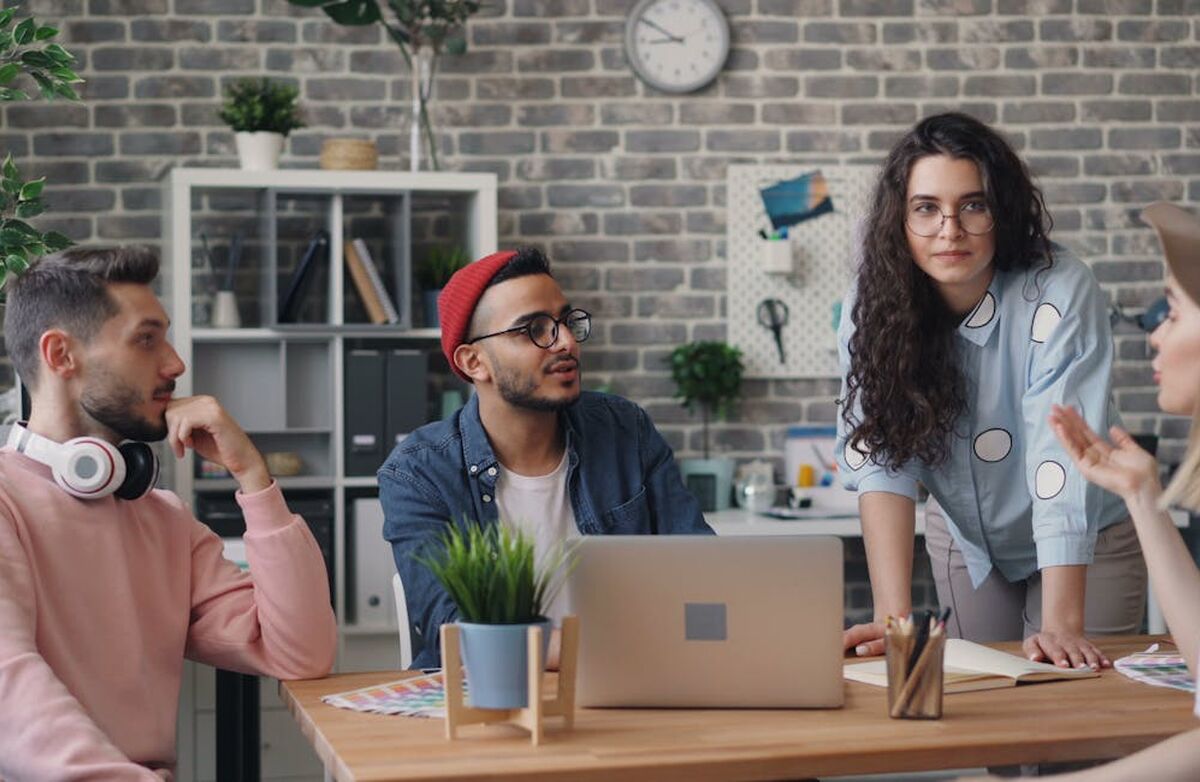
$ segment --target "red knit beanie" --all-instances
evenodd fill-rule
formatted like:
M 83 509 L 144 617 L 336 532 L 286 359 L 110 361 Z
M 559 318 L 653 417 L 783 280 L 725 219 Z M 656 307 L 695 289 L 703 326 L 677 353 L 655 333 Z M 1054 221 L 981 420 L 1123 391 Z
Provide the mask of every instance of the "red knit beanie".
M 499 270 L 517 255 L 516 251 L 499 251 L 469 264 L 453 275 L 438 297 L 438 309 L 441 331 L 441 341 L 443 352 L 454 372 L 470 383 L 471 379 L 459 370 L 453 359 L 454 352 L 466 339 L 472 317 L 481 296 Z

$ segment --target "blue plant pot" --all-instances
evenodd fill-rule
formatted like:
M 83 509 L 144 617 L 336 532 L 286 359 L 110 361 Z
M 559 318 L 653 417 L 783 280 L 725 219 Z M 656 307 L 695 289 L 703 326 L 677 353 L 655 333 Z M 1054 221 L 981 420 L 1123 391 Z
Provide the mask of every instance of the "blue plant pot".
M 548 650 L 551 623 L 548 619 L 532 624 L 483 624 L 459 622 L 463 661 L 466 668 L 468 704 L 477 708 L 500 709 L 522 708 L 527 706 L 528 691 L 527 632 L 530 626 L 542 626 L 542 656 L 544 661 Z
M 436 289 L 434 290 L 426 290 L 422 292 L 425 326 L 429 328 L 440 328 L 440 320 L 438 306 L 438 298 L 442 289 Z
M 731 495 L 735 463 L 732 459 L 723 457 L 706 459 L 684 459 L 676 461 L 685 484 L 699 500 L 702 511 L 718 511 L 730 509 L 731 503 Z

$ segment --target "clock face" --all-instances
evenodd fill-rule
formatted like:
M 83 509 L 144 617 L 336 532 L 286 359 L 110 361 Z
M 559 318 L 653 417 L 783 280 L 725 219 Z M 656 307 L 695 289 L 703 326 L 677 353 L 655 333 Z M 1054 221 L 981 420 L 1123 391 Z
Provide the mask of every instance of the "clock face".
M 728 23 L 721 9 L 711 0 L 641 0 L 632 11 L 627 22 L 625 42 L 629 61 L 640 78 L 657 89 L 677 93 L 691 92 L 708 84 L 719 74 L 727 58 L 730 44 Z

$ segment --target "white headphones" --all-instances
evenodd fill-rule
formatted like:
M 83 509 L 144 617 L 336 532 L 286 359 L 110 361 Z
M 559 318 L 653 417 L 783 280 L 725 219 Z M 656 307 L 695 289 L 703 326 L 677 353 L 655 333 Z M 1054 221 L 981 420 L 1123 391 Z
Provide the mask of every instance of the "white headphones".
M 55 481 L 66 492 L 80 499 L 95 499 L 115 494 L 120 499 L 135 500 L 148 493 L 156 484 L 159 472 L 158 459 L 146 443 L 129 441 L 116 446 L 100 438 L 88 436 L 78 437 L 61 444 L 30 431 L 24 421 L 12 425 L 7 445 L 33 459 L 51 467 Z

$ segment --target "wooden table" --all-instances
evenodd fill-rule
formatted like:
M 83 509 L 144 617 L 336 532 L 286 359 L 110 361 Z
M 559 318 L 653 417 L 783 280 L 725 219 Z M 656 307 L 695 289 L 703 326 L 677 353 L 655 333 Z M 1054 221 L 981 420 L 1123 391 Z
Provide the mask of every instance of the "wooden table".
M 442 721 L 360 713 L 327 706 L 319 697 L 401 678 L 397 672 L 339 674 L 324 679 L 281 683 L 281 695 L 326 767 L 327 776 L 339 780 L 438 780 L 506 777 L 543 780 L 762 780 L 1119 757 L 1200 725 L 1193 716 L 1191 694 L 1139 684 L 1109 669 L 1099 678 L 945 696 L 944 717 L 938 721 L 899 721 L 885 717 L 885 690 L 847 681 L 845 708 L 838 710 L 578 710 L 575 731 L 567 733 L 552 725 L 541 748 L 532 748 L 525 733 L 507 727 L 485 726 L 464 729 L 458 742 L 445 741 Z M 1112 659 L 1147 647 L 1151 637 L 1110 638 L 1099 644 Z M 1000 648 L 1016 652 L 1018 644 L 999 644 Z

